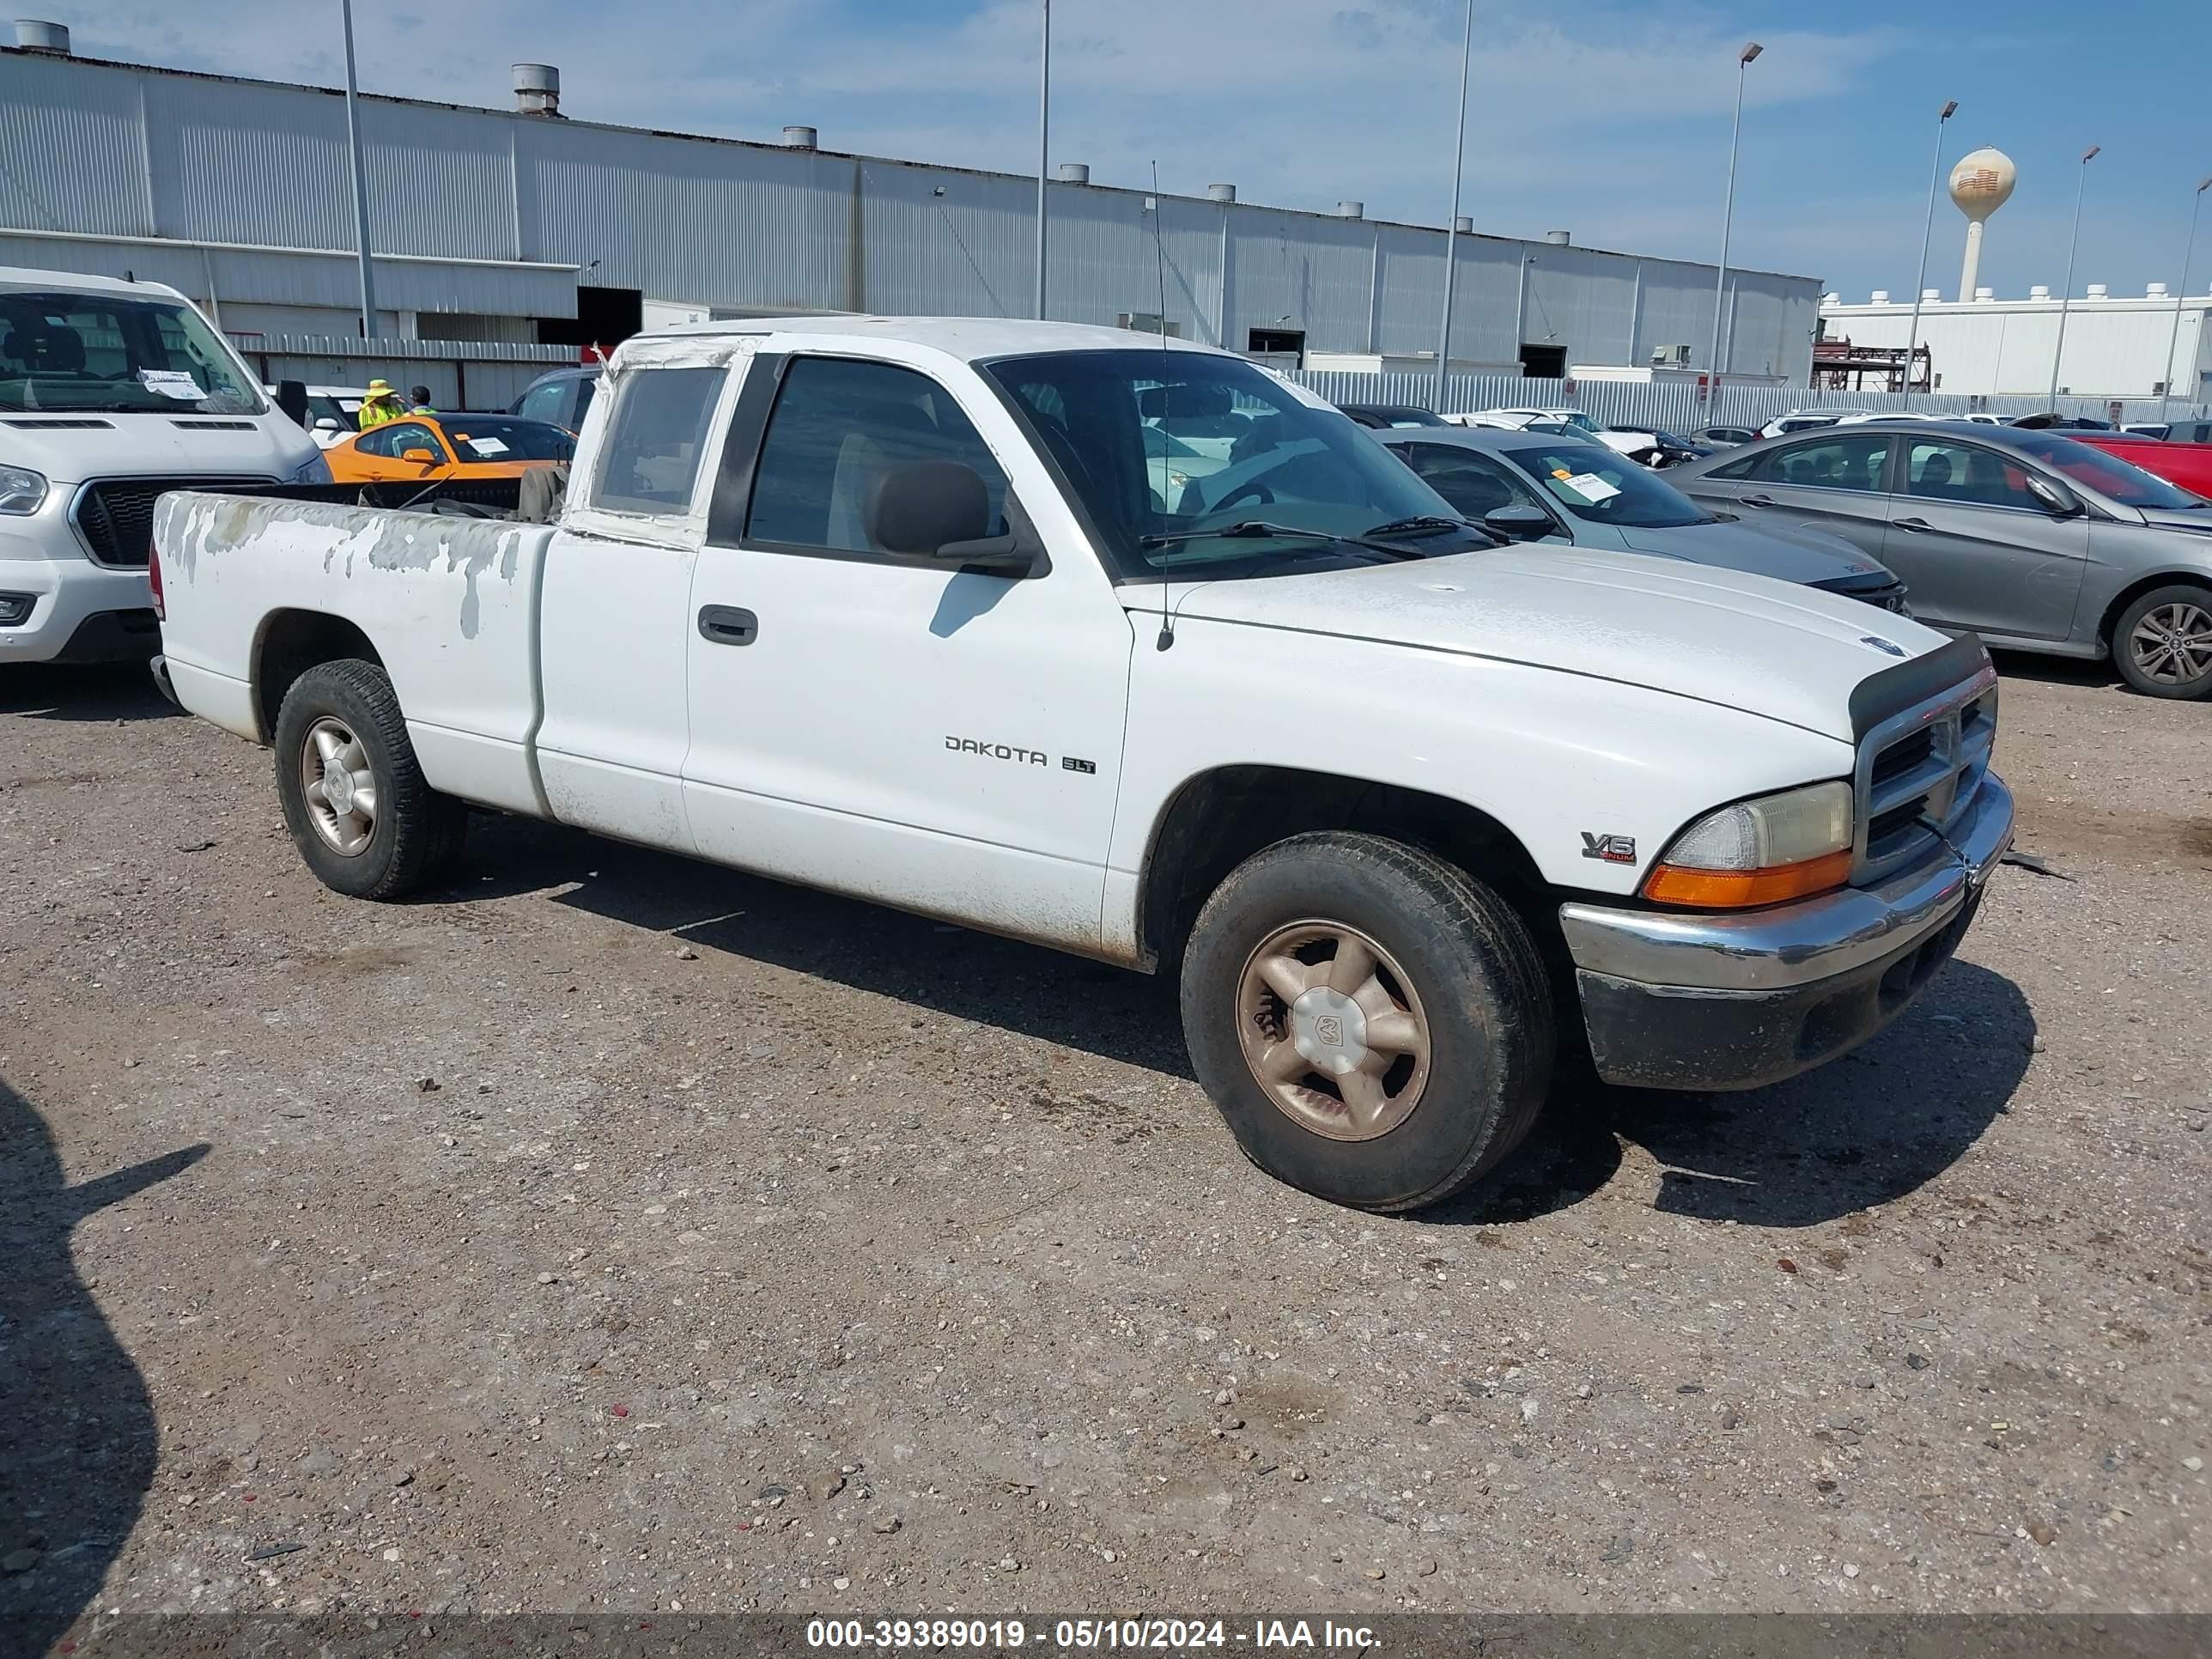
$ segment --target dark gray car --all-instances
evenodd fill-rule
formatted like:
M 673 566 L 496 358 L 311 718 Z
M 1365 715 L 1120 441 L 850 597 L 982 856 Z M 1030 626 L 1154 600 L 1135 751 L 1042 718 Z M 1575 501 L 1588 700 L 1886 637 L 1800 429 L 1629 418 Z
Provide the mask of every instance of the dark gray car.
M 1668 479 L 1696 501 L 1759 523 L 1832 532 L 1896 571 L 1911 589 L 1915 616 L 1939 628 L 1978 633 L 1990 646 L 2092 659 L 2110 654 L 2127 683 L 2146 694 L 2177 699 L 2212 696 L 2212 503 L 2113 456 L 2052 431 L 1922 422 L 1836 427 L 1764 441 L 1673 470 Z
M 1897 611 L 1905 611 L 1905 588 L 1891 572 L 1832 534 L 1738 520 L 1700 507 L 1632 459 L 1563 428 L 1540 429 L 1456 427 L 1376 430 L 1369 434 L 1404 460 L 1462 514 L 1522 542 L 1556 542 L 1699 562 L 1821 588 Z

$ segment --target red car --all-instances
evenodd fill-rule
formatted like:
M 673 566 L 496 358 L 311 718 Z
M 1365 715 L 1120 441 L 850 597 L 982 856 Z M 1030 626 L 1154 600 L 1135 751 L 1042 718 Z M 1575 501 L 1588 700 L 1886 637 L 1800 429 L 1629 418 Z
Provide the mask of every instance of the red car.
M 2212 500 L 2212 444 L 2169 442 L 2118 433 L 2075 431 L 2065 435 L 2107 453 L 2202 496 Z

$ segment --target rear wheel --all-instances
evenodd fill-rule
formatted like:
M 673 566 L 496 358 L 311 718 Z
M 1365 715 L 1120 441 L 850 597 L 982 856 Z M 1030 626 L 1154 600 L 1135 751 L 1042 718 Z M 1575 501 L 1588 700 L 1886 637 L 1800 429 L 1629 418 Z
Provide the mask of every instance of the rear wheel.
M 389 679 L 378 666 L 358 659 L 321 663 L 301 674 L 286 692 L 274 733 L 278 789 L 288 828 L 308 866 L 325 885 L 349 896 L 380 900 L 400 898 L 441 879 L 458 860 L 465 833 L 466 812 L 463 804 L 433 789 L 423 778 Z
M 2130 687 L 2146 695 L 2169 699 L 2193 699 L 2212 695 L 2212 590 L 2192 584 L 2179 584 L 2155 589 L 2138 598 L 2121 615 L 2114 627 L 2111 647 L 2117 668 Z
M 1201 910 L 1183 958 L 1182 996 L 1187 1040 L 1198 1077 L 1249 1158 L 1278 1178 L 1334 1201 L 1378 1212 L 1414 1209 L 1456 1194 L 1504 1160 L 1531 1127 L 1547 1088 L 1554 1048 L 1553 1003 L 1535 947 L 1520 918 L 1486 886 L 1431 855 L 1375 836 L 1331 832 L 1295 837 L 1261 852 L 1231 874 Z

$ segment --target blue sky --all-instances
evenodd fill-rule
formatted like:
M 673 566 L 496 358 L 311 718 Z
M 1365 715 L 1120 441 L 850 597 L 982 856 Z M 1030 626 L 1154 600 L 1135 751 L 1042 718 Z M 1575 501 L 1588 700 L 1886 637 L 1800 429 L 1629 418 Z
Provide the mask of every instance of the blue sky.
M 2212 170 L 2202 74 L 2212 57 L 2212 6 L 2204 0 L 2012 0 L 2002 7 L 1919 4 L 1480 0 L 1463 208 L 1482 228 L 1528 236 L 1565 227 L 1579 243 L 1705 259 L 1717 249 L 1736 52 L 1752 38 L 1767 48 L 1749 70 L 1733 248 L 1736 263 L 1817 276 L 1853 300 L 1878 287 L 1907 296 L 1915 276 L 1937 109 L 1957 98 L 1945 159 L 1990 143 L 2019 163 L 2020 187 L 1990 225 L 1980 280 L 2008 295 L 2062 281 L 2080 152 L 2094 143 L 2076 281 L 2127 293 L 2178 278 L 2192 185 Z M 1036 0 L 356 0 L 356 27 L 364 88 L 471 103 L 505 104 L 510 61 L 557 63 L 573 117 L 747 137 L 773 137 L 786 121 L 817 125 L 824 145 L 972 166 L 1031 168 L 1036 151 Z M 1462 0 L 1054 0 L 1054 161 L 1087 161 L 1097 182 L 1142 185 L 1157 158 L 1163 187 L 1184 193 L 1234 181 L 1244 200 L 1317 209 L 1359 197 L 1373 216 L 1440 223 L 1448 199 Z M 335 0 L 194 0 L 189 4 L 33 0 L 37 13 L 72 25 L 80 52 L 333 85 L 343 76 Z M 1957 281 L 1964 221 L 1939 197 L 1928 281 L 1949 291 Z M 2212 279 L 2212 224 L 2206 227 L 2191 289 Z

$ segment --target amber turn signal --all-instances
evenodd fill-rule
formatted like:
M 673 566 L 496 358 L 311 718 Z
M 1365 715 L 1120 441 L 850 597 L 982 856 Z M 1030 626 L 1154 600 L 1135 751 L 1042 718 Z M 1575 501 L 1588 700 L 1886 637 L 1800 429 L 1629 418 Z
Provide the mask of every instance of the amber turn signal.
M 1852 866 L 1852 851 L 1845 848 L 1802 861 L 1751 871 L 1707 870 L 1661 864 L 1655 866 L 1644 884 L 1644 896 L 1655 902 L 1707 908 L 1731 908 L 1771 905 L 1832 890 L 1846 884 Z

